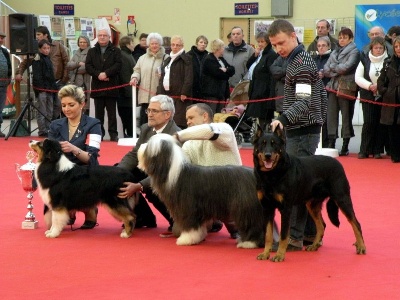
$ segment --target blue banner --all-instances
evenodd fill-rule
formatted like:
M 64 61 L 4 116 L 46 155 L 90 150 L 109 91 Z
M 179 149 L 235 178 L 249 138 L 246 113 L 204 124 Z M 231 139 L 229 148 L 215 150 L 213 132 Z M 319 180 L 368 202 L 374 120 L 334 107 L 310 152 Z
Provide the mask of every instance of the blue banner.
M 253 2 L 255 3 L 235 3 L 234 5 L 235 11 L 235 15 L 257 15 L 258 13 L 259 6 L 258 2 Z
M 370 40 L 368 35 L 369 29 L 375 26 L 380 26 L 387 32 L 389 28 L 395 25 L 399 25 L 400 13 L 400 5 L 394 4 L 386 4 L 382 5 L 356 5 L 355 10 L 355 42 L 360 51 L 365 45 L 369 44 Z
M 74 15 L 74 5 L 72 4 L 54 4 L 54 15 L 65 15 L 63 16 L 70 15 Z

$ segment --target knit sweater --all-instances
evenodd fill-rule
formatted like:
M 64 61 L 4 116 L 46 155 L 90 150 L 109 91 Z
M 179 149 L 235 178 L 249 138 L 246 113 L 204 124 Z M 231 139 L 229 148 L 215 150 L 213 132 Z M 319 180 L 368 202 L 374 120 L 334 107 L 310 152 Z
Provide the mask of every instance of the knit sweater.
M 193 164 L 205 166 L 230 165 L 242 165 L 241 159 L 232 127 L 226 123 L 212 123 L 208 124 L 205 124 L 193 126 L 178 132 L 177 133 L 179 140 L 184 143 L 182 147 L 183 150 Z
M 316 65 L 310 54 L 304 51 L 302 45 L 298 45 L 292 52 L 288 58 L 288 63 L 284 91 L 283 114 L 278 118 L 287 129 L 287 134 L 289 137 L 295 135 L 309 133 L 319 133 L 320 129 L 326 118 L 327 106 L 327 95 L 323 84 L 318 75 Z M 309 96 L 298 94 L 296 96 L 296 89 L 299 89 L 302 84 L 312 90 Z

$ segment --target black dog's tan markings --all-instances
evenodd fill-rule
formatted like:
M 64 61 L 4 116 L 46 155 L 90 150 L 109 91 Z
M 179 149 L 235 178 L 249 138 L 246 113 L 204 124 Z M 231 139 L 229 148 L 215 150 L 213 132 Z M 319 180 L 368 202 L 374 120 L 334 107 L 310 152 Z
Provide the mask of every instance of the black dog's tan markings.
M 257 186 L 259 199 L 265 198 L 262 202 L 267 220 L 265 244 L 264 251 L 256 257 L 261 260 L 269 259 L 273 241 L 273 221 L 275 214 L 275 209 L 279 209 L 281 216 L 281 234 L 277 254 L 270 259 L 277 262 L 284 260 L 289 240 L 290 217 L 293 205 L 306 204 L 307 209 L 316 224 L 317 232 L 313 245 L 306 247 L 306 251 L 316 251 L 320 246 L 320 242 L 324 234 L 324 223 L 321 212 L 323 202 L 328 198 L 327 209 L 329 218 L 335 226 L 339 226 L 338 210 L 340 209 L 346 217 L 353 229 L 356 240 L 355 245 L 357 254 L 366 254 L 366 249 L 363 238 L 360 224 L 355 215 L 350 195 L 350 187 L 342 165 L 334 158 L 316 155 L 307 157 L 296 157 L 289 155 L 285 152 L 285 138 L 284 133 L 281 129 L 277 128 L 274 133 L 265 133 L 259 128 L 256 133 L 254 141 L 254 151 L 253 155 L 254 165 L 254 170 L 257 180 Z

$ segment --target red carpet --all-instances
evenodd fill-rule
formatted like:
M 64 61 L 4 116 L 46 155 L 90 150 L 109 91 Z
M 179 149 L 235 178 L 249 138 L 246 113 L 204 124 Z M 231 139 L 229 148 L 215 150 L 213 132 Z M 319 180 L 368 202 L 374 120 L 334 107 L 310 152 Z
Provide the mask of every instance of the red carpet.
M 361 223 L 367 248 L 367 256 L 356 255 L 352 244 L 355 240 L 350 226 L 342 215 L 339 230 L 328 222 L 323 247 L 316 252 L 305 252 L 287 253 L 285 262 L 256 261 L 256 256 L 262 249 L 247 250 L 237 248 L 225 229 L 218 233 L 209 234 L 206 241 L 197 246 L 181 247 L 175 245 L 175 239 L 164 239 L 157 236 L 167 228 L 167 222 L 157 214 L 158 229 L 137 229 L 129 240 L 118 237 L 122 226 L 101 207 L 98 218 L 99 226 L 92 230 L 72 232 L 68 226 L 57 240 L 45 238 L 41 199 L 37 192 L 33 193 L 34 212 L 39 222 L 39 228 L 35 230 L 21 230 L 21 223 L 26 213 L 27 199 L 14 170 L 14 162 L 24 164 L 29 137 L 11 137 L 8 141 L 0 140 L 1 189 L 0 214 L 0 299 L 192 299 L 248 299 L 394 299 L 400 289 L 397 247 L 400 224 L 399 214 L 400 210 L 400 164 L 394 164 L 387 158 L 380 160 L 370 159 L 358 160 L 355 154 L 338 159 L 343 163 L 351 184 L 353 201 L 358 219 Z M 110 142 L 103 142 L 101 152 L 101 164 L 117 163 L 129 149 Z M 251 150 L 243 149 L 241 153 L 245 164 L 252 165 Z M 77 225 L 83 224 L 83 214 L 77 213 Z

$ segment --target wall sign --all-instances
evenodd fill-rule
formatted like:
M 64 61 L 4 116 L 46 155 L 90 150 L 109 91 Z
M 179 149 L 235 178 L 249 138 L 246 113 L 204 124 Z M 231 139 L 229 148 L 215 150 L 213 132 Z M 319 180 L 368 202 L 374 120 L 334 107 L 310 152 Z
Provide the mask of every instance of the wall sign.
M 259 6 L 258 2 L 255 2 L 251 3 L 235 3 L 234 5 L 235 15 L 257 15 L 258 13 Z
M 74 15 L 74 5 L 72 4 L 54 4 L 54 15 Z

